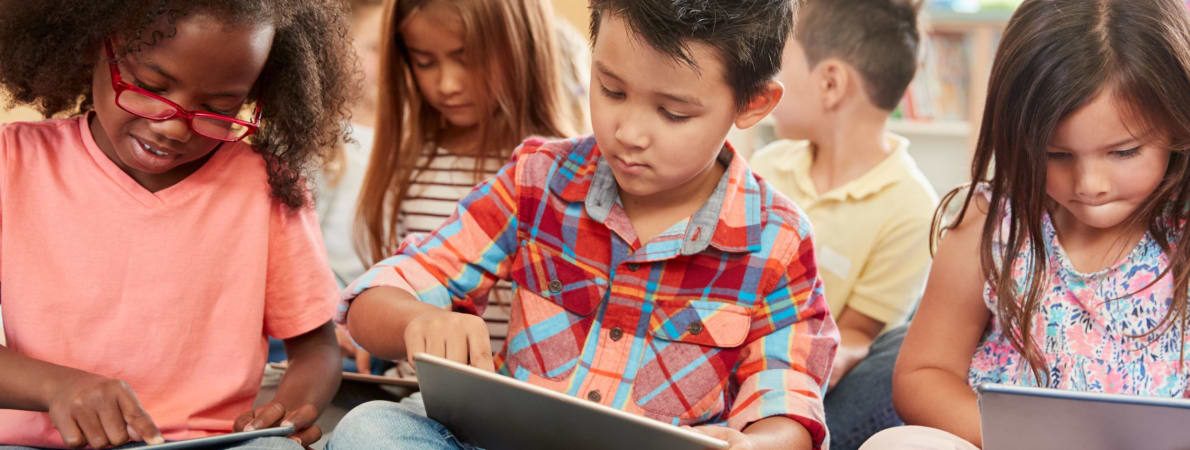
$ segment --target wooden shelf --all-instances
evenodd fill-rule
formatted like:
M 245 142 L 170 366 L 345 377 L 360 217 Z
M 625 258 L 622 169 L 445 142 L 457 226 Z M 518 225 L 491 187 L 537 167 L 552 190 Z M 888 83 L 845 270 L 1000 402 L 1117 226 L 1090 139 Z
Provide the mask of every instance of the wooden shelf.
M 911 137 L 915 135 L 925 135 L 966 139 L 971 135 L 973 128 L 969 122 L 961 121 L 925 121 L 903 120 L 889 120 L 888 125 L 889 131 Z

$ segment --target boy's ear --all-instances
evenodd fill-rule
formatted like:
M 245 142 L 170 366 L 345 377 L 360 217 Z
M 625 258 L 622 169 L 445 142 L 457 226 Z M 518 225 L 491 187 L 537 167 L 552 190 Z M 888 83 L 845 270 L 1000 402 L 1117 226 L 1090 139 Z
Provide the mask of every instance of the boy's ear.
M 746 129 L 753 126 L 769 114 L 779 104 L 784 92 L 784 87 L 779 81 L 773 80 L 769 80 L 758 93 L 754 95 L 740 112 L 736 115 L 735 126 L 740 129 Z
M 816 70 L 819 71 L 818 84 L 823 110 L 830 111 L 837 109 L 849 93 L 851 78 L 850 67 L 838 59 L 828 59 L 821 62 Z

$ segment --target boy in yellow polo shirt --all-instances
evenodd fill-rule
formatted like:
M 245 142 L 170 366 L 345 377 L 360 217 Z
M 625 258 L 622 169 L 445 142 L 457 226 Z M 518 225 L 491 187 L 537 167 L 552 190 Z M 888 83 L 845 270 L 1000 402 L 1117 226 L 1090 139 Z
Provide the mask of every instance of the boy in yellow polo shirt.
M 937 196 L 908 153 L 908 140 L 887 132 L 884 125 L 914 76 L 920 35 L 916 24 L 920 2 L 901 0 L 807 0 L 798 14 L 794 38 L 787 42 L 781 79 L 788 93 L 774 113 L 780 136 L 786 138 L 759 151 L 751 161 L 755 172 L 807 211 L 816 234 L 815 249 L 832 315 L 836 320 L 842 337 L 825 403 L 834 448 L 856 448 L 877 430 L 900 423 L 891 406 L 891 371 L 904 329 L 877 336 L 905 322 L 922 291 L 930 263 L 928 236 Z

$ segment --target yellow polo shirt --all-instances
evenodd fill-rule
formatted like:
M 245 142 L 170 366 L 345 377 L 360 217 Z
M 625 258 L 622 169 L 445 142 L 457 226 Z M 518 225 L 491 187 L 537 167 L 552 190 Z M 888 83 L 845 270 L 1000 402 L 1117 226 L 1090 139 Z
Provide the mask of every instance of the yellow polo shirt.
M 937 195 L 908 152 L 909 140 L 889 133 L 887 137 L 892 151 L 886 159 L 862 176 L 824 194 L 817 193 L 810 174 L 812 154 L 808 141 L 778 141 L 758 151 L 752 158 L 751 165 L 754 171 L 807 212 L 814 230 L 815 253 L 832 315 L 837 318 L 845 306 L 885 323 L 887 328 L 902 323 L 915 305 L 923 290 L 931 259 L 928 245 L 931 219 L 938 200 Z

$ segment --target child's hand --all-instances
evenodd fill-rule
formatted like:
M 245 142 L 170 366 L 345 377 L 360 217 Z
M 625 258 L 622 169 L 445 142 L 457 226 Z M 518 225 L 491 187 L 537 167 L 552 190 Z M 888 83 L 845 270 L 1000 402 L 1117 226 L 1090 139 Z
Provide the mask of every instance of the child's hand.
M 306 447 L 318 441 L 322 436 L 322 430 L 314 423 L 320 414 L 313 405 L 305 404 L 293 411 L 287 411 L 284 405 L 276 401 L 272 401 L 254 410 L 243 414 L 236 419 L 233 426 L 233 431 L 249 431 L 271 427 L 293 425 L 295 431 L 289 438 Z
M 431 310 L 423 313 L 411 320 L 405 328 L 404 339 L 407 354 L 410 358 L 420 352 L 442 357 L 488 371 L 494 371 L 494 367 L 489 333 L 485 321 L 478 316 L 442 310 Z
M 132 441 L 143 441 L 153 444 L 165 442 L 160 432 L 131 389 L 125 382 L 83 372 L 79 377 L 63 380 L 61 388 L 56 388 L 49 402 L 49 417 L 67 446 L 75 448 L 87 445 L 93 448 L 102 448 L 122 445 Z
M 344 326 L 340 325 L 335 325 L 335 333 L 337 342 L 340 349 L 343 353 L 345 357 L 356 357 L 357 349 L 355 344 Z
M 747 435 L 741 432 L 731 428 L 719 426 L 705 426 L 691 427 L 694 431 L 728 442 L 729 446 L 729 450 L 754 450 L 756 447 Z
M 354 358 L 356 363 L 357 372 L 363 374 L 371 374 L 371 354 L 362 348 L 357 348 L 354 354 Z

